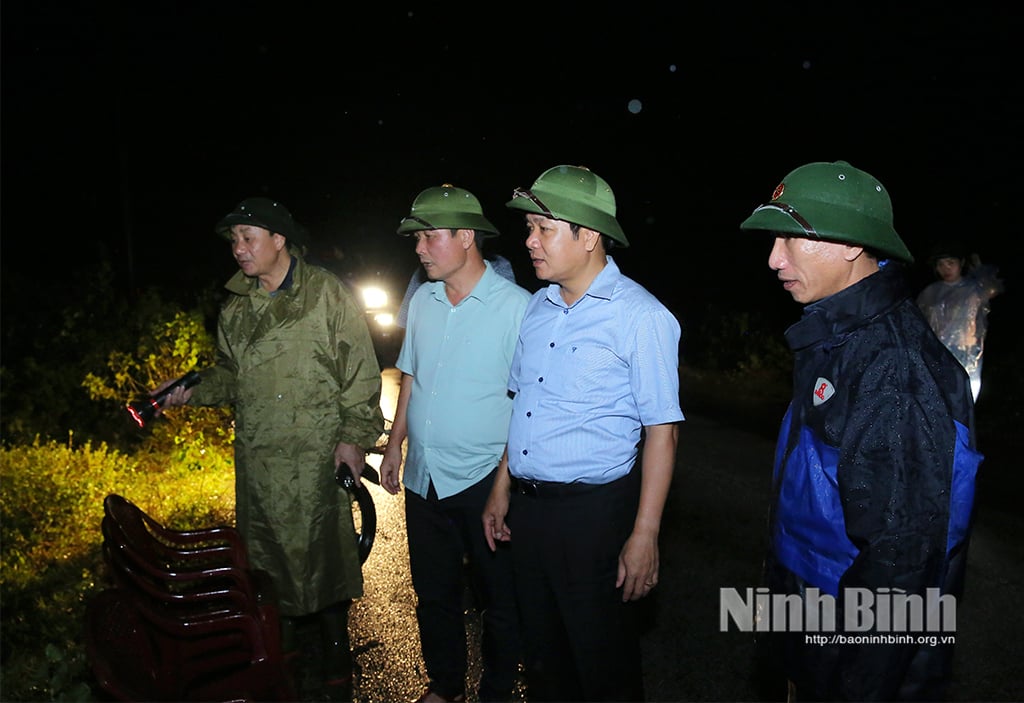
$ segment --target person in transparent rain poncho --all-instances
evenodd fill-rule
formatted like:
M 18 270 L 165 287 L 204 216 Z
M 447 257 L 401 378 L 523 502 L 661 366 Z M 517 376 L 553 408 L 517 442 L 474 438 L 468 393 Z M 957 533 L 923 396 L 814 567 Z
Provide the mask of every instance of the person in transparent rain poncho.
M 954 242 L 936 246 L 929 260 L 938 279 L 924 288 L 917 298 L 917 302 L 937 336 L 962 364 L 969 375 L 973 397 L 976 402 L 980 391 L 984 342 L 987 331 L 991 299 L 1003 291 L 1003 282 L 998 277 L 998 269 L 991 265 L 982 265 L 976 254 L 966 256 L 964 248 Z

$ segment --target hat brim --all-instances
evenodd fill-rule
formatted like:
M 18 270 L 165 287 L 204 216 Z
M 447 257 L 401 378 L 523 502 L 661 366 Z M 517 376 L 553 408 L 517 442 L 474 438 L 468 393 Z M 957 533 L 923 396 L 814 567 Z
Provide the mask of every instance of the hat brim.
M 500 236 L 499 231 L 491 222 L 481 215 L 470 213 L 456 213 L 444 212 L 428 213 L 417 213 L 416 217 L 407 217 L 402 219 L 397 230 L 398 235 L 409 235 L 415 232 L 436 229 L 472 229 L 489 237 Z
M 549 210 L 544 210 L 531 198 L 524 196 L 517 196 L 506 203 L 506 207 L 558 219 L 591 229 L 606 235 L 624 247 L 630 246 L 628 240 L 616 218 L 591 206 L 552 193 L 535 190 L 534 194 Z
M 913 256 L 891 226 L 881 239 L 873 242 L 867 242 L 842 232 L 815 228 L 809 232 L 804 223 L 810 223 L 827 221 L 827 209 L 832 206 L 824 202 L 817 208 L 811 203 L 803 203 L 801 212 L 804 222 L 800 221 L 786 210 L 782 203 L 771 203 L 760 206 L 739 225 L 741 230 L 780 232 L 801 237 L 831 241 L 865 247 L 876 252 L 885 257 L 890 257 L 908 263 L 914 263 Z M 882 228 L 875 219 L 875 228 Z
M 276 222 L 269 218 L 261 218 L 232 213 L 219 220 L 214 230 L 223 236 L 228 236 L 232 226 L 240 224 L 261 227 L 271 232 L 284 236 L 289 242 L 302 246 L 307 246 L 309 242 L 309 233 L 304 227 L 296 222 L 288 223 L 281 221 Z

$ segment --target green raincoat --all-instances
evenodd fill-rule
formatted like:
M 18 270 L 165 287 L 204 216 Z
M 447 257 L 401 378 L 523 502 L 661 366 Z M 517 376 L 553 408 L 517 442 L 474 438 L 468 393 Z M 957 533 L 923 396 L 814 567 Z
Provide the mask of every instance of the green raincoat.
M 216 365 L 201 372 L 202 383 L 193 389 L 192 405 L 233 405 L 235 418 L 236 523 L 246 541 L 253 567 L 268 572 L 277 590 L 282 615 L 295 617 L 313 613 L 329 605 L 363 595 L 363 583 L 349 494 L 335 483 L 334 447 L 341 440 L 369 449 L 383 433 L 383 417 L 380 406 L 381 374 L 363 311 L 339 278 L 324 269 L 309 264 L 291 254 L 295 259 L 291 287 L 269 293 L 240 271 L 225 285 L 231 294 L 221 311 L 218 323 Z

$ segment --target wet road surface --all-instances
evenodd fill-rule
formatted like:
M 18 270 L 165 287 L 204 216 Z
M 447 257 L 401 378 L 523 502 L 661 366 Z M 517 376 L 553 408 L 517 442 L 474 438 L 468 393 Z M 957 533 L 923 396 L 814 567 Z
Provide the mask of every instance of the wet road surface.
M 745 430 L 689 412 L 680 434 L 677 474 L 666 508 L 661 537 L 661 574 L 659 587 L 646 601 L 646 629 L 643 642 L 647 691 L 649 701 L 752 701 L 779 698 L 784 694 L 757 676 L 752 635 L 719 629 L 719 589 L 757 587 L 763 546 L 774 428 L 760 432 Z M 1010 701 L 1024 699 L 1024 611 L 1017 601 L 1024 592 L 1024 561 L 1020 544 L 1024 517 L 1006 501 L 993 500 L 993 505 L 981 505 L 970 553 L 965 597 L 959 604 L 955 680 L 948 698 L 954 701 Z M 349 626 L 356 663 L 354 700 L 363 703 L 393 703 L 413 700 L 425 690 L 426 678 L 420 653 L 404 528 L 402 495 L 391 496 L 378 486 L 370 485 L 378 516 L 378 530 L 373 550 L 364 566 L 365 595 L 353 605 Z M 397 370 L 385 370 L 385 415 L 392 418 L 398 380 Z M 1001 459 L 984 467 L 1009 487 L 1020 481 L 1007 473 L 1016 469 Z M 471 600 L 466 599 L 470 643 L 475 642 L 476 616 Z M 477 675 L 477 660 L 472 656 L 467 692 L 471 702 Z

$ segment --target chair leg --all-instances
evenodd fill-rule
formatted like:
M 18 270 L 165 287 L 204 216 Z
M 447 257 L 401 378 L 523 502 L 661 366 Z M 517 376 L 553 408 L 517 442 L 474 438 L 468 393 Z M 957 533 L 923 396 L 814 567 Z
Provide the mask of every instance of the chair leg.
M 348 629 L 348 612 L 352 601 L 344 601 L 332 605 L 320 612 L 320 624 L 323 652 L 323 664 L 325 693 L 330 701 L 350 701 L 352 697 L 353 664 Z

